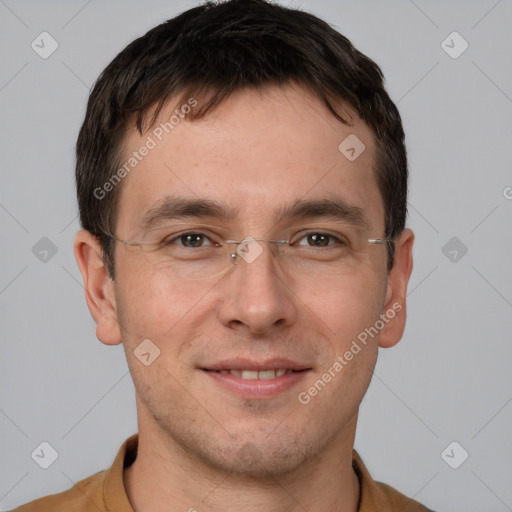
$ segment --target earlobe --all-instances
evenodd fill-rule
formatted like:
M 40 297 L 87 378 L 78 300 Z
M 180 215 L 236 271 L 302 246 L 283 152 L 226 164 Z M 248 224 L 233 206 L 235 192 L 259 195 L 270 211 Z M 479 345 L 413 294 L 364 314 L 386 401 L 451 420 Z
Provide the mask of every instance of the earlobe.
M 83 279 L 86 299 L 89 310 L 97 326 L 96 333 L 99 340 L 103 343 L 109 345 L 115 345 L 122 342 L 118 320 L 114 284 L 102 259 L 102 249 L 97 238 L 86 230 L 82 230 L 77 233 L 74 243 L 74 253 Z
M 409 229 L 405 229 L 400 235 L 395 244 L 395 259 L 393 267 L 388 276 L 386 295 L 384 309 L 382 313 L 389 319 L 385 326 L 380 333 L 379 346 L 382 348 L 388 348 L 393 346 L 399 342 L 403 334 L 405 328 L 406 314 L 406 304 L 407 288 L 413 265 L 412 250 L 414 239 L 414 233 Z

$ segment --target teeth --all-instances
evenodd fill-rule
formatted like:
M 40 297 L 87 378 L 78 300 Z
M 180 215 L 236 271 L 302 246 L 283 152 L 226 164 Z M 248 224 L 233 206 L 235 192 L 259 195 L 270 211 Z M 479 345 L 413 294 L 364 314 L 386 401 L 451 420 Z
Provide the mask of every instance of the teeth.
M 264 371 L 259 371 L 258 374 L 259 379 L 263 379 L 263 380 L 275 378 L 276 376 L 276 371 L 274 370 L 268 370 Z
M 290 369 L 273 369 L 271 370 L 260 371 L 244 370 L 220 370 L 220 374 L 227 374 L 229 373 L 243 379 L 255 380 L 256 379 L 266 380 L 271 379 L 285 375 L 294 372 Z

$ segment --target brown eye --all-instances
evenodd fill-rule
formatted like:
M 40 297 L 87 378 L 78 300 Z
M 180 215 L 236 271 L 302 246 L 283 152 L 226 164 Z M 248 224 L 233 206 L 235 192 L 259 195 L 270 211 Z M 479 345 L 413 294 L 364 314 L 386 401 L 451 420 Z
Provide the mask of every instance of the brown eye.
M 198 248 L 207 246 L 214 245 L 208 236 L 202 233 L 196 232 L 187 232 L 176 235 L 171 235 L 165 238 L 163 242 L 159 245 L 164 246 L 168 246 L 172 245 L 189 248 Z
M 329 240 L 330 236 L 329 235 L 321 234 L 309 234 L 308 236 L 307 234 L 308 244 L 310 245 L 319 247 L 323 247 L 329 245 Z
M 298 240 L 295 245 L 301 246 L 312 247 L 330 247 L 336 245 L 345 245 L 343 240 L 331 234 L 322 232 L 310 232 L 305 234 L 300 238 Z
M 191 234 L 186 234 L 179 236 L 180 240 L 184 246 L 189 247 L 200 247 L 205 239 L 206 238 L 204 235 L 197 233 L 189 233 Z

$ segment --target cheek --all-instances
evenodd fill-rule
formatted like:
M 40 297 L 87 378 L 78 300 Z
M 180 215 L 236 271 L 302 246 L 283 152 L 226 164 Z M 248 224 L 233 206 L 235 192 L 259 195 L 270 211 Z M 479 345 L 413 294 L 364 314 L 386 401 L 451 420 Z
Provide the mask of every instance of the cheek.
M 171 299 L 169 287 L 165 285 L 165 280 L 155 278 L 148 269 L 141 258 L 132 257 L 132 260 L 120 257 L 116 262 L 116 289 L 118 314 L 125 344 L 132 345 L 145 338 L 157 339 L 162 331 L 164 325 L 171 320 L 167 316 L 173 309 L 165 306 Z
M 125 344 L 132 346 L 147 338 L 155 341 L 158 345 L 166 349 L 170 348 L 169 340 L 177 339 L 178 332 L 182 333 L 186 328 L 189 318 L 197 317 L 204 304 L 205 287 L 203 283 L 191 281 L 173 281 L 161 272 L 152 270 L 142 262 L 136 261 L 129 263 L 123 262 L 116 267 L 118 304 L 118 311 Z
M 191 326 L 187 324 L 188 319 L 187 314 L 191 314 L 197 301 L 188 301 L 183 287 L 171 284 L 161 276 L 156 276 L 142 270 L 127 273 L 119 272 L 118 279 L 121 284 L 118 288 L 118 314 L 126 357 L 134 383 L 140 395 L 149 401 L 153 395 L 158 395 L 173 387 L 174 379 L 170 376 L 175 376 L 180 382 L 185 383 L 186 375 L 182 374 L 179 354 L 192 335 Z M 144 353 L 149 352 L 151 357 L 158 354 L 154 360 L 147 367 L 139 357 L 144 345 Z
M 333 380 L 324 398 L 325 403 L 331 403 L 336 410 L 345 410 L 347 404 L 359 404 L 369 384 L 377 358 L 378 351 L 377 336 L 370 337 L 365 330 L 373 326 L 381 313 L 382 297 L 382 275 L 379 282 L 376 275 L 369 273 L 363 275 L 353 276 L 326 290 L 315 294 L 317 303 L 316 309 L 322 322 L 329 327 L 330 346 L 323 347 L 326 353 L 318 376 Z
M 347 276 L 319 289 L 304 291 L 299 295 L 308 307 L 306 309 L 314 313 L 318 320 L 322 321 L 330 331 L 334 338 L 344 343 L 350 340 L 366 327 L 373 324 L 381 312 L 385 288 L 382 274 L 374 272 L 360 272 L 356 275 Z

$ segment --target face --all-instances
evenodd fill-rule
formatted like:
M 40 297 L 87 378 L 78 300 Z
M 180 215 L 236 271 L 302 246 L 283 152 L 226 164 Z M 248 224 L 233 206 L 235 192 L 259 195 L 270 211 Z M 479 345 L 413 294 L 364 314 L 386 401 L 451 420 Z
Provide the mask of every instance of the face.
M 376 360 L 379 342 L 390 345 L 399 340 L 403 327 L 405 288 L 410 271 L 410 246 L 389 277 L 386 271 L 386 244 L 368 244 L 367 239 L 384 238 L 384 206 L 376 183 L 374 140 L 369 128 L 353 115 L 351 128 L 337 121 L 316 98 L 301 89 L 291 87 L 237 92 L 203 119 L 190 122 L 183 120 L 160 140 L 153 135 L 156 144 L 123 181 L 119 199 L 116 237 L 126 241 L 157 241 L 185 226 L 193 236 L 177 238 L 176 252 L 115 244 L 115 282 L 104 280 L 105 297 L 112 303 L 112 315 L 95 313 L 100 340 L 109 344 L 123 342 L 137 394 L 139 428 L 149 430 L 209 465 L 223 470 L 250 473 L 283 473 L 318 455 L 334 443 L 353 442 L 358 407 L 369 383 Z M 197 250 L 203 256 L 223 251 L 222 272 L 197 279 L 174 269 L 168 255 Z M 219 219 L 218 210 L 195 209 L 192 215 L 169 218 L 176 201 L 214 201 L 226 214 Z M 364 143 L 366 149 L 353 161 L 337 148 L 351 133 Z M 132 129 L 125 141 L 126 160 L 146 142 L 151 131 L 142 136 Z M 263 241 L 222 249 L 223 240 L 249 238 L 291 241 L 289 245 Z M 137 357 L 142 340 L 147 362 L 160 350 L 159 356 L 147 366 Z M 240 253 L 232 264 L 229 255 L 238 248 L 252 251 L 253 259 Z M 162 112 L 155 126 L 170 119 L 175 106 Z M 179 262 L 182 270 L 198 261 Z M 142 226 L 153 216 L 151 228 Z

